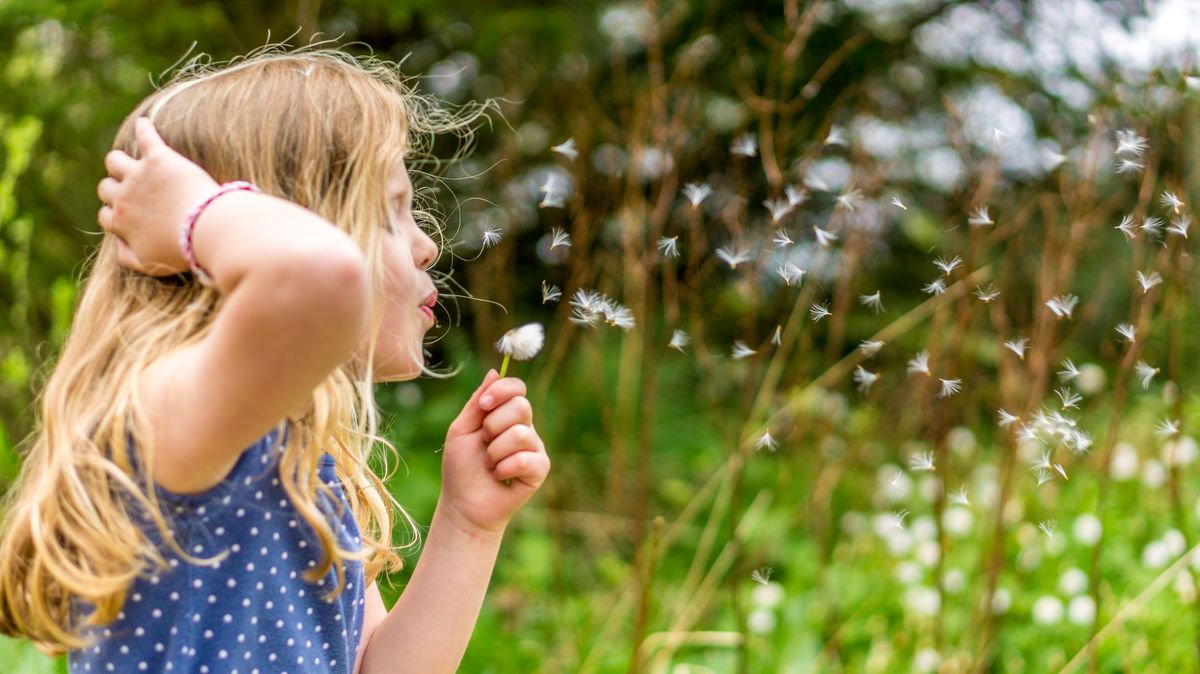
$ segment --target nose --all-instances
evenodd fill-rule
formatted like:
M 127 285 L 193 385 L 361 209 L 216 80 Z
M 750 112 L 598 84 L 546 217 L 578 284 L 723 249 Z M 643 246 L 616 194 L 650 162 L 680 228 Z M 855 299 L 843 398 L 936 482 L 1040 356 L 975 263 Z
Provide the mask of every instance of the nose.
M 415 262 L 420 269 L 427 269 L 432 266 L 436 260 L 438 253 L 438 245 L 426 232 L 423 228 L 417 227 L 417 234 L 412 247 Z

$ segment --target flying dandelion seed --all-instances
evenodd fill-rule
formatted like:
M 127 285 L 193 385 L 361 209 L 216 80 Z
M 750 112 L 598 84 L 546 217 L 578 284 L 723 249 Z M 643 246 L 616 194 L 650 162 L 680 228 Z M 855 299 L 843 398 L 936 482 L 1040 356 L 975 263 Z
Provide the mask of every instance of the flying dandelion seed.
M 754 157 L 757 153 L 757 141 L 751 133 L 744 133 L 736 138 L 731 146 L 730 150 L 732 154 L 747 157 Z
M 774 200 L 776 199 L 768 199 L 763 202 L 764 207 L 771 213 L 772 223 L 777 223 L 793 211 L 794 207 L 791 203 L 784 199 Z
M 939 378 L 941 385 L 938 395 L 939 398 L 948 398 L 960 392 L 962 388 L 961 383 L 962 383 L 961 379 L 943 379 Z
M 1046 520 L 1039 523 L 1038 527 L 1048 538 L 1053 539 L 1056 534 L 1057 523 L 1056 520 L 1050 519 L 1051 520 Z
M 678 247 L 678 236 L 671 237 L 663 237 L 658 240 L 657 247 L 661 254 L 665 257 L 675 258 L 679 256 Z
M 907 206 L 904 204 L 898 196 L 892 196 L 890 200 L 891 204 L 903 210 L 908 210 Z
M 751 572 L 751 580 L 756 583 L 765 586 L 769 584 L 773 569 L 770 567 L 761 567 L 763 568 L 756 569 Z
M 859 365 L 853 373 L 853 379 L 861 393 L 867 393 L 872 385 L 878 380 L 880 374 L 871 372 Z
M 1144 219 L 1141 225 L 1141 230 L 1148 235 L 1153 236 L 1158 236 L 1165 224 L 1161 218 L 1152 216 Z
M 844 129 L 840 126 L 834 125 L 830 129 L 823 143 L 828 146 L 845 146 L 848 144 Z
M 549 302 L 561 300 L 562 293 L 558 286 L 553 284 L 548 284 L 543 279 L 542 284 L 542 303 L 545 304 Z
M 775 231 L 773 243 L 776 248 L 784 248 L 792 246 L 794 242 L 793 241 L 785 230 L 780 229 Z
M 555 173 L 549 173 L 540 189 L 544 196 L 539 205 L 540 208 L 560 208 L 564 207 L 567 194 L 567 184 L 564 178 Z
M 963 484 L 956 493 L 952 494 L 949 498 L 951 503 L 970 508 L 971 504 L 969 500 L 967 486 Z
M 785 285 L 791 286 L 794 283 L 799 283 L 806 271 L 791 263 L 782 263 L 777 269 L 777 273 L 785 283 Z
M 777 325 L 774 331 L 771 339 L 771 343 L 776 346 L 780 346 L 782 342 L 782 326 Z
M 1144 153 L 1148 146 L 1147 139 L 1138 135 L 1133 129 L 1126 129 L 1116 130 L 1117 147 L 1115 151 L 1115 155 L 1141 157 Z
M 575 161 L 578 156 L 578 152 L 574 138 L 570 138 L 565 141 L 551 148 L 552 151 L 565 157 L 571 161 Z
M 993 225 L 994 223 L 989 214 L 988 207 L 985 205 L 980 206 L 974 211 L 972 213 L 968 219 L 969 226 L 977 227 Z
M 777 451 L 778 443 L 767 430 L 759 439 L 756 443 L 755 448 L 757 450 L 766 449 L 771 452 Z
M 550 246 L 551 250 L 558 247 L 571 247 L 572 243 L 569 234 L 562 229 L 557 227 L 552 229 L 551 235 L 552 239 Z
M 828 247 L 839 238 L 837 234 L 820 228 L 814 225 L 814 233 L 820 247 Z
M 1018 422 L 1020 418 L 1001 408 L 997 411 L 998 419 L 998 426 L 1001 428 L 1007 428 Z
M 979 300 L 988 304 L 998 298 L 1001 293 L 1000 289 L 993 284 L 989 284 L 987 287 L 981 286 L 977 287 L 974 293 Z
M 910 359 L 907 364 L 907 372 L 910 374 L 918 374 L 930 375 L 929 360 L 930 356 L 929 352 L 923 350 Z
M 1159 368 L 1154 368 L 1143 361 L 1139 360 L 1135 367 L 1137 375 L 1140 379 L 1144 389 L 1148 389 L 1152 379 L 1159 372 Z
M 1071 318 L 1074 310 L 1078 302 L 1078 297 L 1072 294 L 1067 294 L 1054 297 L 1044 304 L 1060 319 L 1067 318 Z
M 859 348 L 866 357 L 872 357 L 878 354 L 884 345 L 884 342 L 880 340 L 866 340 L 861 343 Z
M 946 289 L 946 285 L 943 278 L 938 278 L 923 287 L 922 292 L 933 295 L 940 295 L 945 293 Z
M 934 261 L 934 265 L 943 271 L 943 275 L 948 275 L 962 263 L 961 257 L 957 256 L 948 260 L 945 257 L 941 257 Z
M 1191 225 L 1191 217 L 1186 214 L 1181 214 L 1172 220 L 1167 230 L 1171 234 L 1181 236 L 1186 239 Z
M 587 327 L 593 327 L 602 322 L 628 331 L 634 327 L 636 322 L 631 310 L 600 292 L 580 289 L 575 292 L 570 301 L 573 310 L 569 320 L 576 324 Z
M 1064 480 L 1068 480 L 1066 472 L 1062 465 L 1057 463 L 1052 466 L 1063 478 Z
M 1147 274 L 1139 270 L 1136 275 L 1139 283 L 1143 290 L 1143 294 L 1147 293 L 1150 289 L 1159 284 L 1164 280 L 1158 272 L 1152 271 Z
M 1066 382 L 1077 380 L 1080 376 L 1080 372 L 1072 360 L 1068 359 L 1063 361 L 1062 366 L 1064 369 L 1059 371 L 1058 375 L 1061 381 Z
M 1136 327 L 1129 323 L 1120 323 L 1115 327 L 1115 331 L 1120 335 L 1128 342 L 1132 343 L 1135 341 L 1136 333 Z
M 1120 222 L 1115 228 L 1116 229 L 1126 236 L 1127 241 L 1136 238 L 1137 228 L 1131 215 L 1125 215 Z
M 863 196 L 859 189 L 850 189 L 836 197 L 836 206 L 842 208 L 849 212 L 854 212 L 857 206 L 861 204 Z
M 1048 469 L 1043 467 L 1034 467 L 1034 473 L 1037 480 L 1037 484 L 1039 487 L 1052 480 L 1052 475 Z
M 934 461 L 934 454 L 931 452 L 920 452 L 911 456 L 909 462 L 910 470 L 917 472 L 927 472 L 935 470 Z
M 785 195 L 789 204 L 793 207 L 797 207 L 803 204 L 807 201 L 809 196 L 806 190 L 798 186 L 789 184 L 785 188 Z
M 690 336 L 683 330 L 677 329 L 673 331 L 671 339 L 668 346 L 682 353 L 686 347 L 690 344 Z
M 503 235 L 502 230 L 494 226 L 488 226 L 483 232 L 481 236 L 481 248 L 486 249 L 494 246 L 501 241 Z
M 890 524 L 897 529 L 904 529 L 904 521 L 909 514 L 909 511 L 905 509 L 899 509 L 888 514 Z
M 718 258 L 727 264 L 731 270 L 735 270 L 739 264 L 749 261 L 752 257 L 749 251 L 744 248 L 739 248 L 732 250 L 723 247 L 717 249 L 715 252 Z
M 1164 418 L 1159 423 L 1156 428 L 1155 433 L 1162 437 L 1171 437 L 1179 434 L 1181 421 Z
M 750 348 L 743 342 L 739 340 L 735 342 L 731 350 L 731 355 L 734 360 L 739 360 L 754 355 L 756 351 Z
M 693 208 L 697 207 L 710 196 L 712 192 L 712 188 L 705 183 L 694 182 L 684 185 L 683 192 L 685 197 Z
M 896 470 L 889 482 L 889 486 L 892 490 L 895 496 L 902 497 L 906 495 L 908 490 L 908 482 L 904 479 L 906 474 L 902 471 Z
M 877 314 L 885 312 L 881 297 L 881 291 L 878 290 L 874 293 L 869 295 L 863 294 L 858 297 L 861 305 L 869 307 Z
M 810 317 L 815 322 L 820 322 L 822 319 L 832 315 L 828 308 L 828 304 L 814 304 L 810 308 Z
M 1177 215 L 1185 205 L 1183 201 L 1172 191 L 1164 191 L 1160 196 L 1160 202 L 1164 208 L 1169 208 Z
M 1003 346 L 1014 353 L 1019 359 L 1024 359 L 1029 341 L 1026 337 L 1014 340 L 1010 340 L 1003 343 Z
M 1140 162 L 1130 159 L 1121 159 L 1118 163 L 1116 170 L 1117 174 L 1138 173 L 1144 169 L 1144 165 Z
M 500 377 L 504 377 L 511 359 L 523 361 L 533 358 L 541 349 L 544 343 L 544 327 L 539 323 L 534 322 L 509 330 L 495 343 L 495 347 L 499 354 L 504 356 L 500 371 Z
M 1056 390 L 1056 394 L 1060 397 L 1061 405 L 1064 409 L 1077 408 L 1079 403 L 1083 397 L 1077 392 L 1065 387 L 1061 387 Z

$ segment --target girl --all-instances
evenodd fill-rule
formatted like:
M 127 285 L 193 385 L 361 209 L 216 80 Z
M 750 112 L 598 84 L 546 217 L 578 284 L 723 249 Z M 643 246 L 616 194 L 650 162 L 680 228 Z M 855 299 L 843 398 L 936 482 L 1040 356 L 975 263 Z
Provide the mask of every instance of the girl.
M 477 617 L 506 523 L 543 483 L 550 465 L 521 381 L 489 372 L 449 428 L 444 449 L 441 492 L 419 562 L 396 605 L 386 611 L 374 579 L 401 564 L 390 542 L 396 512 L 413 528 L 367 463 L 377 436 L 373 383 L 414 378 L 426 370 L 421 342 L 434 321 L 437 294 L 429 272 L 439 248 L 418 223 L 405 161 L 432 132 L 465 129 L 478 117 L 438 115 L 403 83 L 393 65 L 329 50 L 262 50 L 222 68 L 188 68 L 139 105 L 119 130 L 98 190 L 104 239 L 86 280 L 70 335 L 42 395 L 40 421 L 20 477 L 8 496 L 0 548 L 0 630 L 35 640 L 48 650 L 68 650 L 71 672 L 452 672 L 458 666 Z

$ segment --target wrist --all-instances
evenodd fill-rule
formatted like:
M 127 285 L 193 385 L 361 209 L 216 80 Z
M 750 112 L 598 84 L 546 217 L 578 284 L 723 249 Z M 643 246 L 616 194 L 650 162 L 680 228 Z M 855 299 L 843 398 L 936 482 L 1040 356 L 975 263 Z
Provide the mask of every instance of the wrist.
M 507 527 L 507 520 L 495 526 L 481 526 L 472 522 L 455 507 L 439 499 L 431 523 L 430 531 L 448 531 L 458 536 L 474 541 L 499 545 Z

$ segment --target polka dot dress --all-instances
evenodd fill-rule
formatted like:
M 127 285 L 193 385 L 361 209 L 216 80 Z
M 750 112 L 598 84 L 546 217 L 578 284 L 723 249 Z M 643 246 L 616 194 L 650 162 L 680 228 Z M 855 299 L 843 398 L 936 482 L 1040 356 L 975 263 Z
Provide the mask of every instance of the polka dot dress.
M 354 667 L 365 612 L 362 562 L 345 561 L 345 590 L 331 600 L 324 595 L 338 583 L 334 569 L 315 584 L 304 580 L 303 573 L 320 562 L 320 543 L 290 502 L 277 474 L 281 448 L 272 448 L 277 432 L 273 430 L 244 452 L 229 475 L 219 484 L 201 495 L 180 495 L 159 489 L 170 509 L 181 546 L 200 559 L 227 553 L 215 566 L 192 565 L 164 547 L 170 570 L 136 580 L 129 589 L 123 610 L 114 623 L 90 630 L 94 645 L 68 653 L 68 664 L 71 674 L 158 672 L 213 674 L 347 673 Z M 334 524 L 343 549 L 360 549 L 359 532 L 335 473 L 333 457 L 325 453 L 320 460 L 320 478 L 333 488 L 343 510 L 318 493 L 318 504 Z M 161 540 L 151 525 L 146 531 L 153 541 Z

